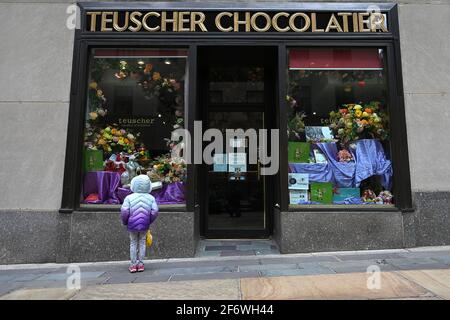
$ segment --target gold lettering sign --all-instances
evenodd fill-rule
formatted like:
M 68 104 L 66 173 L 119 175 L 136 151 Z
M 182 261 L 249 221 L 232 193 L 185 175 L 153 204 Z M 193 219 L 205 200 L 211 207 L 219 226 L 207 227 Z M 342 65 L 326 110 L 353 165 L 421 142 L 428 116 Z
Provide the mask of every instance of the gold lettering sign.
M 324 33 L 333 32 L 346 33 L 350 32 L 355 33 L 388 32 L 386 16 L 378 12 L 262 12 L 239 11 L 231 12 L 210 12 L 206 13 L 198 11 L 87 11 L 87 25 L 85 30 L 91 32 L 138 32 L 142 31 L 149 32 L 242 32 L 247 33 L 254 32 L 258 33 L 267 32 L 305 32 Z

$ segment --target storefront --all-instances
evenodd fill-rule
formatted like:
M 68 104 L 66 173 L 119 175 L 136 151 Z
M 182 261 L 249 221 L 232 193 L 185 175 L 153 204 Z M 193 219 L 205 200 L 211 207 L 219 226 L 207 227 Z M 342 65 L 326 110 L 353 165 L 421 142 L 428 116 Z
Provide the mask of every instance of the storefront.
M 69 121 L 61 214 L 83 214 L 86 223 L 97 223 L 92 219 L 116 219 L 123 198 L 130 193 L 129 180 L 138 173 L 150 175 L 161 212 L 160 220 L 155 227 L 160 240 L 155 247 L 155 256 L 193 256 L 198 237 L 227 239 L 274 237 L 283 253 L 335 250 L 405 247 L 404 214 L 412 210 L 410 178 L 402 79 L 397 6 L 393 4 L 327 3 L 242 4 L 172 3 L 82 3 L 81 8 L 81 27 L 75 34 Z M 243 138 L 224 139 L 220 143 L 228 152 L 210 152 L 212 138 L 205 133 L 208 128 L 224 133 L 228 129 L 243 129 L 248 134 Z M 186 129 L 194 142 L 188 145 L 175 133 L 177 129 Z M 208 150 L 214 161 L 208 164 L 201 158 Z M 262 150 L 271 159 L 270 163 L 261 159 Z M 176 149 L 183 149 L 183 157 L 174 157 Z M 277 168 L 269 174 L 261 173 L 272 166 Z M 114 242 L 116 235 L 108 234 L 109 242 Z M 256 161 L 250 159 L 254 150 Z

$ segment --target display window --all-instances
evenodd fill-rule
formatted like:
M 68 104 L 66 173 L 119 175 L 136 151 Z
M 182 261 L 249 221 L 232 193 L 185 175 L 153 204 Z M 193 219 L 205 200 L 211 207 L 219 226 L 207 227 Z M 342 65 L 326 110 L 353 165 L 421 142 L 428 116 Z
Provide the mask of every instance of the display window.
M 289 202 L 291 207 L 306 205 L 392 205 L 395 200 L 393 196 L 393 170 L 391 160 L 390 130 L 385 53 L 383 49 L 374 47 L 358 48 L 321 48 L 291 48 L 288 52 L 288 93 L 286 97 L 287 107 L 288 155 L 289 169 L 288 178 Z
M 184 127 L 187 51 L 171 49 L 102 49 L 91 49 L 89 62 L 85 119 L 84 124 L 81 203 L 85 205 L 119 205 L 127 195 L 131 193 L 130 186 L 131 179 L 138 174 L 147 174 L 152 182 L 152 193 L 159 205 L 185 204 L 186 165 L 180 152 L 174 152 L 177 148 L 181 148 L 181 139 L 174 134 L 175 130 Z

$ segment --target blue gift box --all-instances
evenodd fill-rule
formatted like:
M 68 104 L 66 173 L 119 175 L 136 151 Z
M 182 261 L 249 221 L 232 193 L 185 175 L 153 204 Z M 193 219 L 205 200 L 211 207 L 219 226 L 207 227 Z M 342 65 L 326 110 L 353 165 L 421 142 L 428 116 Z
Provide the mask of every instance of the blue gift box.
M 333 192 L 333 202 L 337 202 L 342 201 L 349 198 L 359 198 L 361 197 L 360 192 L 360 188 L 336 188 Z

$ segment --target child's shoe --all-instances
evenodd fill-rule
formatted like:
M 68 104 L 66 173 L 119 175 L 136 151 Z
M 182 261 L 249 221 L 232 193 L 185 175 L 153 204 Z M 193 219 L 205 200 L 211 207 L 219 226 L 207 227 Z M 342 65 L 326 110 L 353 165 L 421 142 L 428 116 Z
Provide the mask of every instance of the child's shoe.
M 139 265 L 138 263 L 137 270 L 139 272 L 143 272 L 145 270 L 144 265 L 145 264 L 140 263 Z
M 129 268 L 129 272 L 132 273 L 136 273 L 138 270 L 136 265 L 130 265 Z

